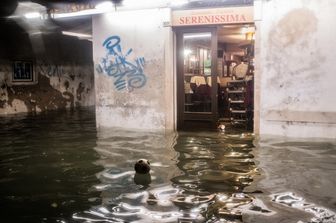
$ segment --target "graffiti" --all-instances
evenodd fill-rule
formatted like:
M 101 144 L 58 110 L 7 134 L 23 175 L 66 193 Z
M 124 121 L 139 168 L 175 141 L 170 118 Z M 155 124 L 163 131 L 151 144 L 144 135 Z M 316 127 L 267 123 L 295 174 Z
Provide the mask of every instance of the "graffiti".
M 53 61 L 37 60 L 34 65 L 34 72 L 36 83 L 32 85 L 18 85 L 12 84 L 11 79 L 13 74 L 12 61 L 4 61 L 0 66 L 0 116 L 6 114 L 12 114 L 20 112 L 41 112 L 49 110 L 70 108 L 71 109 L 82 106 L 89 106 L 94 105 L 94 92 L 92 91 L 94 83 L 93 67 L 92 63 L 83 64 L 82 62 L 72 61 L 66 62 L 58 61 L 58 64 Z
M 41 62 L 37 64 L 37 73 L 48 77 L 56 77 L 60 79 L 62 78 L 66 78 L 72 81 L 76 80 L 75 79 L 74 69 L 73 66 L 69 65 L 68 66 L 64 65 L 59 65 L 49 64 L 45 62 Z
M 97 73 L 103 73 L 115 78 L 114 84 L 117 90 L 121 90 L 126 88 L 131 91 L 135 88 L 140 88 L 145 85 L 147 80 L 143 70 L 145 63 L 145 59 L 142 57 L 137 58 L 132 61 L 128 60 L 127 58 L 133 51 L 131 47 L 124 55 L 120 42 L 120 36 L 111 36 L 106 39 L 103 43 L 103 47 L 108 51 L 105 57 L 101 59 L 101 61 L 96 68 Z
M 37 73 L 50 77 L 60 77 L 62 73 L 62 67 L 57 65 L 52 65 L 46 64 L 40 63 L 42 64 L 38 64 L 37 69 Z

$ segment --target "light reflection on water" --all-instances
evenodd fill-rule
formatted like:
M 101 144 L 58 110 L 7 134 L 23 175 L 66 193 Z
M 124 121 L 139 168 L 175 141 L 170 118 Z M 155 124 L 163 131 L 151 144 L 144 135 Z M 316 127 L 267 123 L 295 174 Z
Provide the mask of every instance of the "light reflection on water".
M 216 222 L 221 219 L 225 219 L 238 222 L 242 220 L 242 206 L 248 206 L 253 211 L 264 213 L 271 212 L 262 208 L 254 209 L 253 196 L 242 193 L 244 188 L 252 183 L 254 175 L 259 174 L 251 153 L 254 146 L 252 142 L 253 138 L 252 134 L 238 135 L 231 135 L 212 132 L 189 133 L 185 132 L 165 134 L 158 133 L 136 132 L 115 129 L 108 131 L 100 131 L 95 149 L 101 157 L 96 163 L 104 167 L 103 171 L 96 175 L 101 183 L 92 187 L 101 192 L 102 204 L 88 210 L 74 214 L 73 218 L 80 221 L 100 221 L 104 220 L 126 222 Z M 138 175 L 134 173 L 133 168 L 134 163 L 141 158 L 147 159 L 152 163 L 150 175 Z
M 0 134 L 0 208 L 0 222 L 165 222 L 301 222 L 319 222 L 328 223 L 335 222 L 335 214 L 332 208 L 334 198 L 330 197 L 331 191 L 322 191 L 324 184 L 331 188 L 333 183 L 328 177 L 335 168 L 335 143 L 284 143 L 280 140 L 255 140 L 253 135 L 247 133 L 239 134 L 231 134 L 220 132 L 207 132 L 151 133 L 112 129 L 97 132 L 95 128 L 94 112 L 85 110 L 73 112 L 52 112 L 38 116 L 0 118 L 1 129 Z M 150 175 L 134 174 L 134 163 L 141 158 L 151 161 Z M 322 175 L 318 180 L 310 179 L 308 186 L 305 180 L 309 174 Z M 310 163 L 313 169 L 306 169 Z
M 336 221 L 336 213 L 326 208 L 317 206 L 315 204 L 307 203 L 304 198 L 296 196 L 294 193 L 290 192 L 283 192 L 285 193 L 277 194 L 273 194 L 272 197 L 272 201 L 276 203 L 304 211 L 313 215 L 313 218 L 308 222 L 315 223 L 321 222 L 326 223 L 335 223 Z M 298 223 L 304 223 L 301 219 Z

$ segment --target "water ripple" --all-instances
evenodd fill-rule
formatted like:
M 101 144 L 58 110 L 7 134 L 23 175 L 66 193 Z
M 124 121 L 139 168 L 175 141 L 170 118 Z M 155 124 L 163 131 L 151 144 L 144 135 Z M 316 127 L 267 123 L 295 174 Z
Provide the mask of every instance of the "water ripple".
M 1 222 L 56 222 L 65 223 L 84 222 L 142 222 L 146 223 L 171 222 L 207 222 L 281 222 L 312 223 L 319 222 L 328 223 L 335 222 L 335 200 L 333 195 L 336 148 L 333 142 L 287 142 L 282 139 L 258 140 L 250 133 L 233 134 L 220 132 L 185 132 L 161 133 L 111 129 L 96 131 L 94 112 L 82 111 L 71 112 L 65 111 L 26 117 L 19 116 L 0 119 L 1 128 L 0 133 L 0 190 Z M 147 174 L 135 174 L 134 163 L 141 158 L 151 161 L 151 171 Z M 285 187 L 294 193 L 283 193 Z

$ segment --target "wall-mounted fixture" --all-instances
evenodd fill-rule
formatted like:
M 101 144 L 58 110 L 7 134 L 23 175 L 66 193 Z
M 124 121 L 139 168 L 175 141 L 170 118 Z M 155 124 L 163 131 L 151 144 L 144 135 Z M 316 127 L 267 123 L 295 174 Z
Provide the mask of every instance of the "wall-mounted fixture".
M 32 61 L 28 61 L 18 60 L 17 61 L 13 61 L 13 67 L 12 80 L 12 84 L 16 85 L 23 84 L 33 84 L 35 83 L 33 62 Z

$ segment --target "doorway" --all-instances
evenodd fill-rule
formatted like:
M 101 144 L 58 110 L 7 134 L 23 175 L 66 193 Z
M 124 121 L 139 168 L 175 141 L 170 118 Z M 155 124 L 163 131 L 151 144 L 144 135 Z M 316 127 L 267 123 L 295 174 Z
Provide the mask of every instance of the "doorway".
M 177 109 L 177 129 L 183 129 L 191 124 L 199 123 L 197 124 L 211 125 L 218 119 L 217 104 L 216 100 L 217 89 L 212 86 L 216 86 L 216 64 L 217 50 L 217 30 L 214 26 L 207 28 L 202 28 L 194 29 L 188 28 L 180 29 L 176 31 L 177 49 Z
M 238 24 L 233 25 L 221 25 L 209 27 L 185 28 L 175 29 L 176 37 L 177 85 L 177 127 L 179 130 L 184 129 L 202 128 L 202 127 L 215 129 L 220 122 L 231 127 L 236 128 L 252 129 L 253 123 L 253 93 L 254 59 L 254 28 L 253 24 Z

